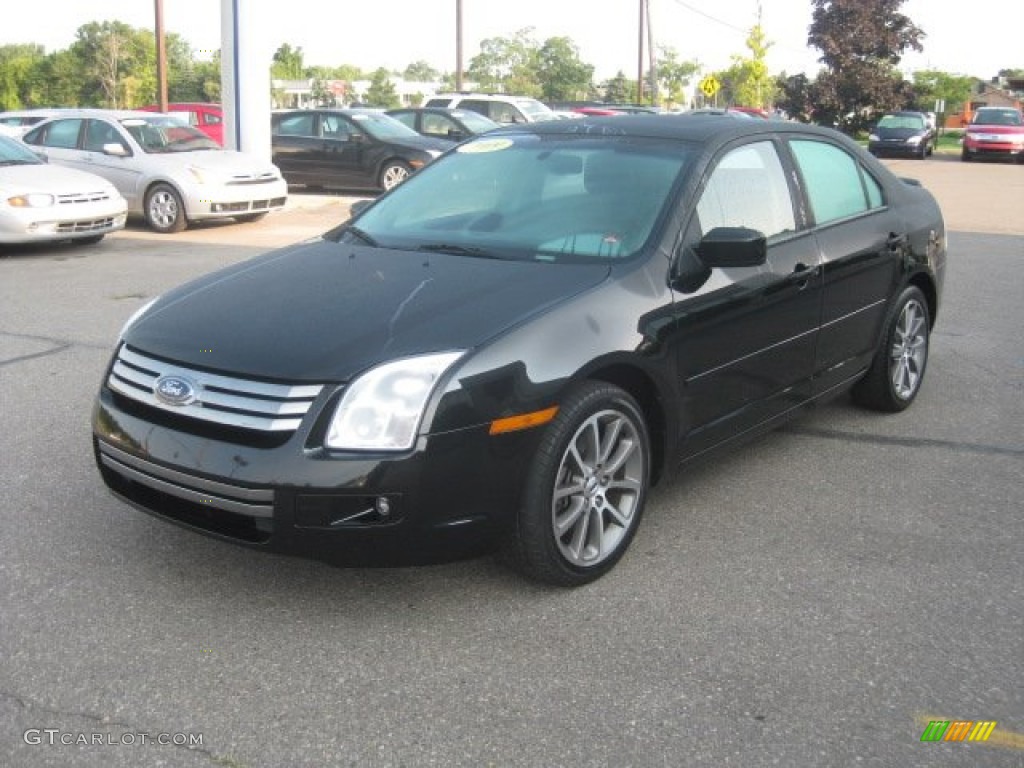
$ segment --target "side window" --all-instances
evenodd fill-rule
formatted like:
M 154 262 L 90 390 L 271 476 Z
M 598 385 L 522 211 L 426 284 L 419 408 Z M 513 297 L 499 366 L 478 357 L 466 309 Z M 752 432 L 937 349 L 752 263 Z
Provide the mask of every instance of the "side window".
M 68 119 L 54 122 L 48 128 L 45 133 L 42 144 L 49 147 L 73 149 L 77 147 L 78 140 L 82 119 Z
M 427 135 L 439 137 L 443 138 L 447 138 L 450 130 L 457 130 L 455 123 L 445 116 L 433 114 L 424 114 L 422 118 L 422 132 Z
M 86 125 L 85 144 L 85 149 L 89 151 L 102 152 L 104 144 L 117 144 L 126 146 L 120 135 L 114 127 L 104 121 L 98 120 L 89 120 Z
M 768 140 L 745 145 L 729 151 L 712 171 L 697 206 L 697 211 L 703 234 L 717 227 L 745 227 L 761 231 L 767 238 L 796 229 L 792 200 L 783 169 L 774 145 Z
M 523 123 L 527 122 L 525 118 L 519 110 L 513 105 L 500 102 L 492 102 L 491 105 L 490 115 L 491 119 L 498 123 L 503 124 Z
M 274 133 L 285 136 L 293 136 L 310 137 L 314 136 L 313 124 L 314 120 L 314 116 L 309 113 L 282 116 L 276 125 L 276 129 Z
M 490 110 L 491 102 L 473 99 L 464 99 L 458 103 L 459 109 L 467 109 L 489 117 L 497 121 L 493 114 Z
M 341 140 L 347 139 L 351 132 L 351 128 L 347 120 L 340 116 L 335 114 L 326 114 L 321 117 L 321 131 L 323 137 L 332 139 Z
M 824 142 L 808 140 L 793 140 L 791 147 L 805 184 L 811 210 L 818 225 L 859 214 L 883 204 L 881 189 L 875 180 L 863 172 L 859 164 L 853 156 L 839 147 Z
M 397 113 L 390 115 L 394 118 L 411 129 L 415 130 L 416 113 L 404 112 L 401 113 Z M 426 125 L 426 115 L 424 115 L 424 125 Z

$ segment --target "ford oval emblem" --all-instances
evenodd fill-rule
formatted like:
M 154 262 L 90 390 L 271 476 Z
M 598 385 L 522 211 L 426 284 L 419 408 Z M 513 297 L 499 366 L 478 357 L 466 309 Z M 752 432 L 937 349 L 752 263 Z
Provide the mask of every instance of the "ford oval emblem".
M 197 401 L 196 386 L 190 381 L 182 376 L 172 375 L 164 375 L 157 379 L 154 388 L 154 393 L 158 400 L 166 404 L 174 406 L 184 406 Z

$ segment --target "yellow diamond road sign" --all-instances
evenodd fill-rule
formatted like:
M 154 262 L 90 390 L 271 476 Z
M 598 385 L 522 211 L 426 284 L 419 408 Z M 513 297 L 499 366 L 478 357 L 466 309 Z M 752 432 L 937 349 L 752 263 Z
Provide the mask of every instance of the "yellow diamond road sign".
M 708 75 L 702 79 L 699 85 L 700 90 L 704 93 L 706 97 L 712 97 L 717 93 L 720 88 L 720 82 L 712 75 Z

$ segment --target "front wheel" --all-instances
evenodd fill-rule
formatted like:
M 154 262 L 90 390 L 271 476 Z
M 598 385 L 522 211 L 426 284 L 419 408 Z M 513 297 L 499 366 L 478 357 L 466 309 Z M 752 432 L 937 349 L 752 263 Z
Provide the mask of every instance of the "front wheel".
M 159 183 L 152 186 L 145 196 L 144 213 L 148 225 L 157 232 L 165 234 L 180 232 L 186 228 L 187 221 L 183 203 L 179 194 L 171 185 L 164 183 Z
M 887 322 L 882 342 L 866 375 L 853 389 L 854 399 L 861 404 L 880 411 L 897 412 L 906 409 L 913 402 L 922 384 L 927 362 L 929 348 L 930 318 L 927 302 L 921 290 L 914 286 L 909 286 L 900 295 Z
M 643 414 L 632 397 L 617 386 L 592 381 L 575 389 L 566 399 L 548 428 L 531 466 L 523 505 L 518 515 L 511 554 L 520 570 L 533 579 L 560 586 L 578 586 L 591 582 L 608 572 L 622 557 L 636 531 L 643 511 L 650 471 L 650 450 L 648 432 Z
M 390 161 L 384 165 L 381 171 L 379 181 L 379 186 L 386 191 L 390 190 L 402 182 L 410 176 L 412 172 L 411 167 L 405 163 L 400 161 Z

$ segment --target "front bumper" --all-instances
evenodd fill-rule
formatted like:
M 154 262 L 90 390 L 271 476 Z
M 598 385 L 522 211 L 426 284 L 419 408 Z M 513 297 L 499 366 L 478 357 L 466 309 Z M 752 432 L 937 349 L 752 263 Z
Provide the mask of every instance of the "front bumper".
M 909 157 L 918 156 L 921 154 L 923 143 L 911 145 L 903 141 L 897 142 L 892 142 L 879 141 L 868 143 L 868 151 L 872 154 L 878 156 L 900 156 Z
M 95 458 L 103 481 L 114 494 L 147 513 L 211 536 L 267 551 L 310 557 L 343 564 L 376 564 L 432 562 L 484 551 L 492 546 L 514 518 L 540 429 L 491 437 L 483 427 L 421 437 L 413 452 L 399 456 L 334 455 L 314 445 L 318 419 L 331 398 L 326 394 L 295 433 L 271 442 L 247 440 L 234 434 L 216 435 L 206 425 L 193 429 L 185 419 L 150 411 L 104 387 L 96 402 L 93 421 Z
M 266 182 L 217 186 L 197 187 L 188 193 L 187 207 L 189 220 L 205 220 L 265 213 L 283 209 L 287 200 L 287 183 L 282 179 Z
M 965 140 L 963 147 L 964 152 L 975 157 L 993 157 L 1016 158 L 1024 158 L 1024 143 L 1006 142 Z
M 123 229 L 126 221 L 126 207 L 124 201 L 103 201 L 73 206 L 63 206 L 57 205 L 46 208 L 28 208 L 18 209 L 6 208 L 0 212 L 0 243 L 15 243 L 50 242 L 104 235 Z M 64 210 L 74 206 L 74 211 Z

